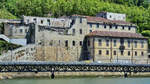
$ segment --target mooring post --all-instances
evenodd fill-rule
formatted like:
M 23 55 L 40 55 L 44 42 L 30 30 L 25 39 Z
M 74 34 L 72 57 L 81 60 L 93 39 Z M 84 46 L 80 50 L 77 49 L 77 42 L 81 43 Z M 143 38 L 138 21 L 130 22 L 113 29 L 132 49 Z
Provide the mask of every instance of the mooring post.
M 124 78 L 127 78 L 128 76 L 128 75 L 125 71 L 124 73 Z
M 51 79 L 54 79 L 55 77 L 54 72 L 51 72 Z

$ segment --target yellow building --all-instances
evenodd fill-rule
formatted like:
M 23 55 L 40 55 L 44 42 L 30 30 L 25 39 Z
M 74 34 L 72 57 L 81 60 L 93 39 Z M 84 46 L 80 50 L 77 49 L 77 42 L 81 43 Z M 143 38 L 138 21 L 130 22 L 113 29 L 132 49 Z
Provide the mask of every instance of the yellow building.
M 139 62 L 138 63 L 144 62 L 147 58 L 147 54 L 148 46 L 147 38 L 143 37 L 142 35 L 137 33 L 126 32 L 108 31 L 94 31 L 92 32 L 86 36 L 86 42 L 88 54 L 87 59 L 90 59 L 94 61 L 111 62 L 118 62 L 131 63 L 131 62 L 135 63 Z

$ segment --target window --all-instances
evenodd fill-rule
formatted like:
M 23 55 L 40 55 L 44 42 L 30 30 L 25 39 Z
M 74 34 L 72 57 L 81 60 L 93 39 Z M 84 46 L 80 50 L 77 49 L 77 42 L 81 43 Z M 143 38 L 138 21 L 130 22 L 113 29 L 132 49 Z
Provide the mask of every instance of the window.
M 89 30 L 90 34 L 92 31 L 93 30 Z
M 65 43 L 65 47 L 68 47 L 68 40 L 66 40 Z
M 47 22 L 49 26 L 50 24 L 50 20 L 48 18 Z
M 135 56 L 137 56 L 137 52 L 135 50 Z
M 104 28 L 106 28 L 106 25 L 104 25 Z
M 118 29 L 118 26 L 116 24 L 115 29 Z
M 99 24 L 97 22 L 96 27 L 99 28 Z
M 131 30 L 131 27 L 129 25 L 128 30 Z
M 106 46 L 109 46 L 109 40 L 106 40 Z
M 124 39 L 120 39 L 120 42 L 121 46 L 124 45 Z
M 109 50 L 107 50 L 106 53 L 106 55 L 109 55 Z
M 114 55 L 116 55 L 116 51 L 114 51 Z
M 20 29 L 20 33 L 24 32 L 22 31 L 24 30 Z
M 90 46 L 90 41 L 88 39 L 88 46 Z
M 37 21 L 35 17 L 34 19 L 33 19 L 36 24 L 37 22 Z
M 80 46 L 82 46 L 82 41 L 80 41 Z
M 124 26 L 122 26 L 122 30 L 124 30 Z
M 128 51 L 128 56 L 130 56 L 130 51 Z
M 26 28 L 25 30 L 26 34 L 28 31 Z
M 43 20 L 41 20 L 41 24 L 43 24 Z
M 121 51 L 121 55 L 124 55 L 124 51 Z
M 145 42 L 141 41 L 141 48 L 144 48 L 144 43 Z
M 110 19 L 112 17 L 110 14 Z
M 80 34 L 82 34 L 82 29 L 80 29 Z
M 72 45 L 75 46 L 75 41 L 72 41 Z
M 99 51 L 99 55 L 103 54 L 102 53 L 100 49 Z
M 144 52 L 141 52 L 141 56 L 144 56 Z
M 130 43 L 131 43 L 129 39 L 128 41 L 128 46 L 130 49 Z
M 74 36 L 75 32 L 75 29 L 72 29 L 72 33 Z
M 80 18 L 80 23 L 82 23 L 82 18 Z
M 99 39 L 98 42 L 99 46 L 103 45 L 102 44 L 101 39 Z
M 116 40 L 114 40 L 114 47 L 116 47 Z
M 109 25 L 110 29 L 112 28 L 112 25 Z
M 137 47 L 137 41 L 134 41 L 135 47 L 136 49 Z
M 92 28 L 92 24 L 88 24 L 90 25 L 90 28 Z

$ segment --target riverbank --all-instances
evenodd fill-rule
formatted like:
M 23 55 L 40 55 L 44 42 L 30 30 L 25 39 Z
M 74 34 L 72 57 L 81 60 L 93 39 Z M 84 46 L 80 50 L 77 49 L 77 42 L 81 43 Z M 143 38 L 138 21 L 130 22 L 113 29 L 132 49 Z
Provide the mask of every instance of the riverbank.
M 124 73 L 123 72 L 119 73 L 121 72 L 112 72 L 114 73 L 110 72 L 55 72 L 55 77 L 57 78 L 72 77 L 124 77 Z M 23 72 L 25 73 L 20 72 L 22 73 L 0 73 L 0 77 L 1 81 L 2 79 L 6 79 L 21 78 L 36 78 L 45 77 L 49 77 L 50 79 L 51 74 L 50 72 L 46 72 L 34 73 L 25 72 L 27 73 Z M 128 73 L 128 77 L 150 77 L 150 73 Z

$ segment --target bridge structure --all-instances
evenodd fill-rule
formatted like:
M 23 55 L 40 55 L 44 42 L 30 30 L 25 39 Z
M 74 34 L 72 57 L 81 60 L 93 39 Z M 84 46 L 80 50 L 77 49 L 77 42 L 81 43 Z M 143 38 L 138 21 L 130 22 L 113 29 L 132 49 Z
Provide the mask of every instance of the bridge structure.
M 133 72 L 137 73 L 138 72 L 150 72 L 150 65 L 148 64 L 127 64 L 111 63 L 91 63 L 75 62 L 0 62 L 0 72 L 36 72 L 34 73 L 43 72 L 50 72 L 52 73 L 51 77 L 54 78 L 54 72 L 124 72 L 126 77 L 127 74 L 125 73 Z

